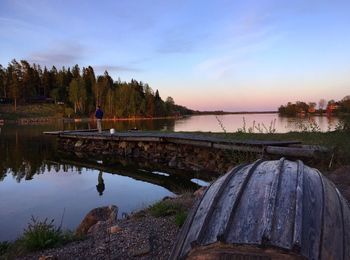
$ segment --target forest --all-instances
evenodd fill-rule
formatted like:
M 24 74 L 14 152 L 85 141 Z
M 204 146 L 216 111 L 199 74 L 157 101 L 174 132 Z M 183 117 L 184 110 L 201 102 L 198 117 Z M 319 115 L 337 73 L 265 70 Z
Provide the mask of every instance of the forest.
M 292 116 L 308 114 L 315 114 L 322 115 L 324 112 L 328 115 L 333 115 L 350 114 L 350 95 L 349 95 L 338 101 L 332 99 L 327 102 L 325 99 L 320 99 L 317 105 L 316 102 L 308 102 L 308 103 L 300 101 L 294 102 L 296 103 L 289 102 L 285 105 L 281 105 L 278 110 L 280 115 L 288 116 Z
M 22 105 L 40 103 L 53 103 L 60 104 L 65 106 L 65 115 L 69 117 L 74 116 L 90 116 L 94 111 L 97 105 L 101 105 L 104 112 L 107 117 L 116 117 L 120 118 L 135 117 L 147 117 L 151 118 L 156 117 L 175 116 L 187 114 L 191 114 L 193 111 L 183 106 L 177 105 L 172 97 L 167 97 L 165 101 L 160 97 L 158 89 L 154 92 L 150 86 L 146 83 L 133 79 L 129 82 L 122 81 L 119 79 L 115 81 L 106 70 L 103 75 L 95 75 L 94 69 L 91 66 L 80 68 L 78 64 L 72 67 L 57 69 L 54 65 L 50 70 L 46 67 L 42 68 L 39 64 L 31 64 L 25 60 L 16 61 L 14 58 L 6 68 L 0 64 L 0 104 L 13 104 L 13 110 L 16 111 L 18 105 Z

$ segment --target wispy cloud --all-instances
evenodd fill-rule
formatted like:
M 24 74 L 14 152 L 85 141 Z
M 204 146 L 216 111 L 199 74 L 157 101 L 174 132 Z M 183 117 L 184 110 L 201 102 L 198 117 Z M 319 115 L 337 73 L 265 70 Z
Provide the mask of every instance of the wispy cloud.
M 71 65 L 77 63 L 84 57 L 85 51 L 85 47 L 78 43 L 64 42 L 60 44 L 56 44 L 50 47 L 45 50 L 31 53 L 27 58 L 28 61 L 39 64 L 49 66 L 56 65 L 54 66 Z
M 210 78 L 214 79 L 218 79 L 231 76 L 238 72 L 236 71 L 242 69 L 243 70 L 250 66 L 254 65 L 256 57 L 258 57 L 260 52 L 262 53 L 270 48 L 281 37 L 278 33 L 277 35 L 263 37 L 249 36 L 248 38 L 252 37 L 257 39 L 255 41 L 251 41 L 245 37 L 240 41 L 235 43 L 233 42 L 227 45 L 226 51 L 224 54 L 220 53 L 212 56 L 202 61 L 195 66 L 194 71 L 201 75 L 205 75 Z
M 138 72 L 142 71 L 140 69 L 126 66 L 112 65 L 94 65 L 96 66 L 91 66 L 93 67 L 95 71 L 100 72 L 100 73 L 106 71 L 106 69 L 109 73 L 126 72 Z

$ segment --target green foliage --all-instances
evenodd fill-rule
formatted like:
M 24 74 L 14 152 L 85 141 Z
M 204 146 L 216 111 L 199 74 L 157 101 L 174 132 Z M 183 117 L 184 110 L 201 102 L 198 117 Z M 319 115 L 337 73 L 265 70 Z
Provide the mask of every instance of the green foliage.
M 48 102 L 52 102 L 52 99 L 61 102 L 74 109 L 74 114 L 85 115 L 89 115 L 94 112 L 96 105 L 101 105 L 106 117 L 159 117 L 176 115 L 191 114 L 193 111 L 181 106 L 175 104 L 174 100 L 170 96 L 165 103 L 160 96 L 158 90 L 154 93 L 148 84 L 144 84 L 133 79 L 129 82 L 115 81 L 109 75 L 106 70 L 103 75 L 96 76 L 92 67 L 90 66 L 81 70 L 79 66 L 75 65 L 72 70 L 64 68 L 58 70 L 53 66 L 51 70 L 45 67 L 42 71 L 40 66 L 35 64 L 31 65 L 26 61 L 22 60 L 19 64 L 16 60 L 12 60 L 6 69 L 0 65 L 0 98 L 9 99 L 16 111 L 17 104 L 22 105 L 39 101 L 43 103 Z
M 160 201 L 149 207 L 149 210 L 152 216 L 157 217 L 162 217 L 175 215 L 175 222 L 177 226 L 181 227 L 185 221 L 187 217 L 187 209 L 182 205 L 178 203 L 174 202 L 170 200 L 163 200 L 165 201 Z
M 0 242 L 0 257 L 5 254 L 8 250 L 10 246 L 10 243 L 6 241 L 2 242 Z
M 66 117 L 67 115 L 69 118 L 74 114 L 74 110 L 70 107 L 66 107 L 64 111 Z
M 13 108 L 12 105 L 0 105 L 0 117 L 1 119 L 10 120 L 16 120 L 22 118 L 31 118 L 50 117 L 54 117 L 58 118 L 62 117 L 62 108 L 60 105 L 50 104 L 31 104 L 33 105 L 18 106 L 17 109 L 16 113 L 13 112 Z
M 336 167 L 341 165 L 345 165 L 349 163 L 350 153 L 350 136 L 349 132 L 345 131 L 341 131 L 337 131 L 327 132 L 300 132 L 278 133 L 241 133 L 222 133 L 210 134 L 210 136 L 215 136 L 227 139 L 236 141 L 241 140 L 257 140 L 280 141 L 299 141 L 306 145 L 317 145 L 324 146 L 328 148 L 332 151 L 334 151 L 334 161 L 333 166 Z M 318 162 L 323 163 L 328 166 L 328 162 Z
M 349 134 L 350 130 L 350 116 L 342 116 L 344 117 L 340 117 L 339 121 L 335 128 L 336 131 L 344 132 L 348 132 Z
M 296 125 L 298 129 L 302 132 L 321 132 L 321 129 L 319 125 L 311 118 L 310 117 L 307 121 L 300 119 L 296 121 Z
M 297 101 L 296 103 L 287 102 L 289 103 L 285 106 L 281 105 L 278 110 L 279 114 L 287 116 L 295 116 L 299 113 L 307 113 L 310 106 L 304 102 Z
M 34 217 L 32 217 L 31 221 L 28 226 L 24 231 L 22 238 L 23 243 L 26 249 L 30 251 L 52 247 L 60 243 L 63 239 L 62 232 L 57 228 L 53 225 L 54 219 L 49 222 L 46 218 L 43 222 L 39 220 Z
M 326 105 L 326 101 L 325 99 L 321 99 L 318 104 L 319 109 L 318 112 L 319 114 L 323 114 L 325 108 L 327 109 L 327 113 L 340 114 L 349 114 L 350 112 L 350 95 L 348 95 L 343 98 L 343 99 L 339 101 L 329 100 L 327 106 Z M 312 114 L 313 113 L 312 111 L 316 112 L 316 106 L 317 106 L 315 102 L 310 102 L 307 104 L 304 102 L 297 101 L 296 103 L 288 102 L 288 104 L 284 106 L 285 105 L 281 105 L 278 110 L 278 111 L 280 115 L 289 116 L 295 116 L 299 114 L 305 114 L 309 113 L 309 108 Z
M 177 204 L 167 200 L 163 201 L 160 201 L 149 207 L 151 208 L 149 208 L 151 215 L 153 215 L 155 217 L 162 217 L 171 215 L 175 215 L 176 213 L 182 209 L 180 205 Z
M 32 216 L 31 220 L 28 224 L 20 238 L 11 243 L 5 242 L 0 242 L 0 259 L 14 259 L 25 254 L 29 252 L 50 248 L 59 246 L 75 241 L 84 239 L 84 237 L 78 236 L 72 232 L 68 230 L 62 230 L 61 227 L 57 227 L 53 224 L 54 220 L 48 221 L 46 218 L 42 221 Z
M 188 214 L 187 213 L 186 211 L 180 211 L 176 213 L 175 218 L 175 222 L 178 227 L 182 227 L 182 226 L 184 223 L 186 219 Z
M 60 227 L 56 228 L 54 224 L 53 225 L 54 220 L 48 221 L 47 218 L 45 220 L 41 221 L 34 217 L 31 218 L 31 219 L 20 240 L 26 250 L 31 251 L 53 247 L 67 243 L 74 240 L 74 234 L 68 231 L 62 231 Z

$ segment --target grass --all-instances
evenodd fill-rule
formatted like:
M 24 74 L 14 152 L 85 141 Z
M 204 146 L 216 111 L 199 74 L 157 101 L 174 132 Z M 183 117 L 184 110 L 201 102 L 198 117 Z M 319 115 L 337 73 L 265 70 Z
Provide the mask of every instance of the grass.
M 278 133 L 246 133 L 242 132 L 232 133 L 200 133 L 204 134 L 227 139 L 232 140 L 255 140 L 282 141 L 299 141 L 306 145 L 317 145 L 324 146 L 333 151 L 334 155 L 334 166 L 336 167 L 342 165 L 349 164 L 350 152 L 350 132 L 346 131 L 333 131 L 331 132 L 300 132 Z
M 188 210 L 185 206 L 171 200 L 163 200 L 165 201 L 160 201 L 156 203 L 149 207 L 150 214 L 155 217 L 175 216 L 175 224 L 179 227 L 181 227 L 185 221 L 187 217 Z
M 335 131 L 321 132 L 319 125 L 310 119 L 308 122 L 300 121 L 297 125 L 300 132 L 276 133 L 275 124 L 275 120 L 270 123 L 269 127 L 267 127 L 263 124 L 256 124 L 255 120 L 252 127 L 246 127 L 245 119 L 243 116 L 243 127 L 238 129 L 236 132 L 232 133 L 227 132 L 221 120 L 217 116 L 216 118 L 220 127 L 223 131 L 223 133 L 203 133 L 209 135 L 219 137 L 231 140 L 249 140 L 272 141 L 299 141 L 305 145 L 310 145 L 323 146 L 329 149 L 332 154 L 331 162 L 319 161 L 318 164 L 322 169 L 326 165 L 336 167 L 349 164 L 350 152 L 350 116 L 344 116 L 339 118 L 341 119 L 335 129 Z M 231 150 L 231 158 L 237 158 L 241 161 L 245 160 L 244 156 L 236 155 L 234 157 Z
M 178 212 L 182 210 L 182 206 L 169 200 L 164 200 L 166 201 L 160 201 L 152 205 L 149 209 L 152 216 L 157 217 L 161 217 L 173 215 L 177 214 Z
M 182 227 L 182 226 L 184 223 L 186 219 L 188 214 L 187 211 L 179 211 L 175 216 L 175 222 L 178 227 Z
M 29 105 L 17 106 L 17 109 L 15 113 L 13 105 L 0 105 L 0 119 L 11 120 L 17 120 L 21 118 L 33 118 L 48 117 L 52 117 L 61 118 L 63 115 L 63 109 L 64 109 L 61 105 L 51 104 L 32 104 L 34 105 Z
M 50 248 L 57 247 L 73 241 L 81 239 L 75 235 L 70 231 L 65 231 L 60 228 L 62 227 L 55 227 L 54 220 L 49 221 L 46 219 L 42 220 L 32 217 L 30 222 L 29 222 L 22 235 L 22 236 L 15 241 L 11 243 L 5 242 L 0 243 L 0 259 L 11 259 L 29 252 Z

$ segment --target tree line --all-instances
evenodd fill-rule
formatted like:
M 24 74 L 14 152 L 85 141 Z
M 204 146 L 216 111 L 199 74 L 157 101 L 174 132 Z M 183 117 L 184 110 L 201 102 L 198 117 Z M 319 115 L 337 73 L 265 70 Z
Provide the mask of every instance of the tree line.
M 30 64 L 25 60 L 17 61 L 14 59 L 4 68 L 0 63 L 0 103 L 12 103 L 15 111 L 18 104 L 23 105 L 31 103 L 46 102 L 52 102 L 65 105 L 65 112 L 67 116 L 78 115 L 89 115 L 94 111 L 96 106 L 100 104 L 106 116 L 113 117 L 158 117 L 178 115 L 191 114 L 193 111 L 183 106 L 176 105 L 172 97 L 168 97 L 165 101 L 160 97 L 158 89 L 154 92 L 148 84 L 133 79 L 129 82 L 122 81 L 119 79 L 115 81 L 106 70 L 103 75 L 96 76 L 94 70 L 91 66 L 81 68 L 77 65 L 67 68 L 63 67 L 58 70 L 54 65 L 50 70 L 46 66 L 43 68 L 37 64 Z
M 315 114 L 313 113 L 321 114 L 325 113 L 330 114 L 350 114 L 350 95 L 349 95 L 338 101 L 333 100 L 329 100 L 328 102 L 324 99 L 320 99 L 319 103 L 313 102 L 308 102 L 308 103 L 300 101 L 294 102 L 296 103 L 289 102 L 285 105 L 281 105 L 278 109 L 279 114 L 287 116 L 295 116 L 299 114 Z

